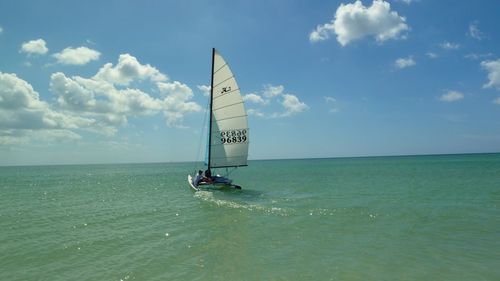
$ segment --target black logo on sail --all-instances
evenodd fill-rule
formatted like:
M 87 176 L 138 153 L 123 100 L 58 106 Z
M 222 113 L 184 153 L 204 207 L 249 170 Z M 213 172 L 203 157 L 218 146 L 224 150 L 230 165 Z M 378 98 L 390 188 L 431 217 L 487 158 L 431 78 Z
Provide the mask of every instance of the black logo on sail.
M 223 87 L 221 91 L 221 94 L 223 94 L 227 93 L 231 91 L 231 87 L 229 86 L 225 87 Z

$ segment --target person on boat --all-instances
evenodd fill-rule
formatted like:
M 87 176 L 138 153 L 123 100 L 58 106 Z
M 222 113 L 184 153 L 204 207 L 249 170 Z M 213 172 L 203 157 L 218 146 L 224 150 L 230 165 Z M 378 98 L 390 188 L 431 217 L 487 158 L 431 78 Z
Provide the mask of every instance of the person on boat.
M 212 179 L 211 171 L 212 170 L 208 169 L 204 171 L 206 172 L 204 173 L 206 178 Z
M 195 179 L 193 181 L 193 185 L 196 187 L 203 181 L 204 177 L 202 173 L 203 173 L 202 170 L 199 170 L 197 175 Z
M 205 177 L 208 181 L 210 183 L 230 183 L 230 180 L 227 179 L 223 177 L 216 175 L 217 176 L 212 176 L 210 168 L 205 171 Z
M 199 170 L 197 175 L 196 177 L 193 181 L 193 185 L 197 187 L 199 184 L 204 183 L 209 184 L 213 183 L 213 181 L 211 177 L 203 176 L 203 174 L 202 170 Z
M 212 184 L 213 183 L 213 179 L 211 174 L 211 170 L 209 169 L 207 169 L 204 174 L 206 176 L 203 179 L 203 181 L 209 184 Z

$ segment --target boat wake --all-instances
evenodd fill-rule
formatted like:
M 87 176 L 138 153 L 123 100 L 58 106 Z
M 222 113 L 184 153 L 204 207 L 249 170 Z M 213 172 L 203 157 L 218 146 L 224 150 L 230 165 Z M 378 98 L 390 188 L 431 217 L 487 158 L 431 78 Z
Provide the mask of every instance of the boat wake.
M 272 204 L 268 206 L 265 202 L 253 202 L 241 201 L 246 199 L 243 197 L 239 197 L 240 201 L 230 200 L 232 198 L 218 198 L 215 192 L 207 191 L 199 191 L 194 194 L 194 196 L 204 201 L 215 205 L 219 207 L 244 210 L 249 211 L 255 211 L 272 214 L 283 216 L 287 216 L 294 212 L 293 210 L 285 208 L 278 207 L 273 205 Z M 251 201 L 256 201 L 254 200 L 248 200 Z

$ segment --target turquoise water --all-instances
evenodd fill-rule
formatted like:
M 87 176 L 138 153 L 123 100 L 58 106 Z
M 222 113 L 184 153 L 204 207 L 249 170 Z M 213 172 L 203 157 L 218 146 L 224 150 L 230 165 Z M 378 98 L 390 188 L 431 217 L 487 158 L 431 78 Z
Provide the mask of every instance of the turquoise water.
M 500 154 L 481 155 L 422 156 L 334 159 L 251 161 L 249 166 L 237 170 L 231 175 L 244 190 L 201 192 L 195 193 L 188 189 L 186 175 L 197 167 L 193 164 L 152 164 L 10 167 L 0 167 L 0 280 L 454 280 L 500 280 Z

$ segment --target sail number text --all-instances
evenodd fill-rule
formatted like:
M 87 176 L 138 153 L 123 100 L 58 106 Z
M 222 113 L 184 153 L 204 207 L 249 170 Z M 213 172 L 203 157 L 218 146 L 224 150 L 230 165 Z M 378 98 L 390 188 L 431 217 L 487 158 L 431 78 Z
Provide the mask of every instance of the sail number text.
M 222 144 L 241 143 L 243 143 L 247 141 L 247 130 L 245 129 L 237 129 L 239 130 L 221 131 L 220 134 Z

